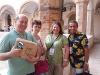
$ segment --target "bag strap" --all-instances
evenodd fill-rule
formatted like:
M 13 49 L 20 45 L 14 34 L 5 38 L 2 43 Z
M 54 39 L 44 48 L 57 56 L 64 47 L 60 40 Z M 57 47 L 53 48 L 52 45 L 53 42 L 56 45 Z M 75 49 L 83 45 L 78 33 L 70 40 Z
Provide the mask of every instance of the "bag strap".
M 52 47 L 54 43 L 59 36 L 60 35 L 60 33 L 52 43 L 48 50 Z

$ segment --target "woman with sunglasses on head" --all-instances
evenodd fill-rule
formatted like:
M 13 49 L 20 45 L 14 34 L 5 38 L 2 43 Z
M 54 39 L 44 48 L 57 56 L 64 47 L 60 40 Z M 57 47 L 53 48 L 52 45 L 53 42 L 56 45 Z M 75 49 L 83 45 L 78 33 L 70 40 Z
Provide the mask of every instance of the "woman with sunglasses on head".
M 56 21 L 52 23 L 51 32 L 47 37 L 46 36 L 45 42 L 47 50 L 47 56 L 49 64 L 49 75 L 63 75 L 63 67 L 67 66 L 68 64 L 69 50 L 68 43 L 68 39 L 63 35 L 62 26 L 61 28 L 61 23 L 57 21 Z

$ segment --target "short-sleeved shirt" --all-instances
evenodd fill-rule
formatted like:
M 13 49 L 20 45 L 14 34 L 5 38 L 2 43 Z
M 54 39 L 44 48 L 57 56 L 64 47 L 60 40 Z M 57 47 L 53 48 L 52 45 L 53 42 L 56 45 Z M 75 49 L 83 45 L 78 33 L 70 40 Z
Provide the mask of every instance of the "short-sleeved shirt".
M 8 69 L 9 67 L 8 71 L 8 75 L 25 75 L 31 73 L 35 71 L 34 65 L 33 64 L 29 62 L 24 59 L 16 57 L 11 57 L 13 58 L 8 59 L 8 65 L 9 65 Z M 0 53 L 2 53 L 9 52 L 14 45 L 16 40 L 16 38 L 20 37 L 19 36 L 19 33 L 14 30 L 8 33 L 2 38 L 0 40 Z M 35 41 L 31 34 L 25 32 L 24 35 L 24 39 L 25 39 L 35 42 Z
M 81 33 L 82 32 L 78 32 L 74 35 L 70 34 L 68 38 L 70 49 L 70 62 L 72 67 L 77 68 L 83 68 L 84 60 L 84 48 L 87 48 L 88 46 L 88 40 L 85 34 Z
M 63 58 L 63 52 L 62 48 L 66 45 L 68 44 L 68 39 L 63 35 L 59 35 L 54 42 L 54 39 L 52 38 L 52 34 L 51 34 L 47 36 L 45 40 L 45 44 L 46 44 L 48 50 L 47 51 L 47 56 L 49 63 L 60 64 L 62 64 Z M 51 44 L 53 49 L 54 47 L 54 55 L 49 55 L 49 50 L 51 46 Z M 52 44 L 53 42 L 53 46 Z

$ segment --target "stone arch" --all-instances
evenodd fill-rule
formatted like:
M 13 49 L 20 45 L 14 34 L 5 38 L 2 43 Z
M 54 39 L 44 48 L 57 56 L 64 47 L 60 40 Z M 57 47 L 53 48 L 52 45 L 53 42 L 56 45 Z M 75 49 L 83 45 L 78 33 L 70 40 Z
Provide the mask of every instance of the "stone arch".
M 67 2 L 69 1 L 65 1 L 64 4 L 64 8 L 65 6 L 66 10 L 63 14 L 64 26 L 67 24 L 68 25 L 69 18 L 76 13 L 76 4 L 72 1 Z M 75 17 L 76 19 L 76 16 Z
M 76 15 L 75 11 L 70 11 L 72 12 L 64 13 L 66 14 L 64 18 L 65 23 L 68 24 L 69 20 L 69 19 L 74 18 L 72 19 L 76 19 Z M 65 25 L 65 24 L 64 23 L 64 25 Z
M 71 2 L 66 2 L 64 3 L 64 7 L 66 7 L 66 11 L 71 11 L 75 10 L 76 6 L 76 4 L 74 2 L 70 1 Z
M 0 12 L 0 29 L 1 31 L 4 30 L 8 31 L 9 26 L 14 25 L 14 22 L 16 14 L 14 8 L 12 6 L 8 5 L 3 5 L 2 7 L 1 5 Z M 9 19 L 9 23 L 8 22 L 8 16 L 10 16 Z M 9 25 L 7 24 L 11 24 Z
M 36 2 L 32 1 L 26 1 L 20 8 L 19 13 L 22 13 L 28 15 L 26 14 L 31 14 L 35 11 L 37 11 L 39 6 L 38 5 Z
M 37 19 L 38 18 L 37 14 L 38 16 L 38 11 L 39 7 L 37 3 L 33 1 L 26 1 L 21 7 L 19 11 L 19 13 L 25 14 L 28 18 L 29 19 L 28 26 L 27 30 L 30 30 L 31 24 L 31 23 L 34 18 Z
M 99 1 L 96 5 L 95 9 L 95 13 L 99 15 L 100 15 L 100 3 Z
M 70 20 L 76 20 L 76 15 L 74 11 L 72 12 L 71 12 L 67 15 L 68 19 L 68 24 Z
M 97 0 L 93 1 L 93 5 L 94 7 L 93 8 L 95 13 L 95 11 L 97 6 L 100 1 L 100 0 Z
M 75 20 L 76 19 L 76 15 L 75 11 L 72 11 L 68 13 L 67 14 L 64 19 L 64 32 L 68 33 L 68 24 L 70 20 Z

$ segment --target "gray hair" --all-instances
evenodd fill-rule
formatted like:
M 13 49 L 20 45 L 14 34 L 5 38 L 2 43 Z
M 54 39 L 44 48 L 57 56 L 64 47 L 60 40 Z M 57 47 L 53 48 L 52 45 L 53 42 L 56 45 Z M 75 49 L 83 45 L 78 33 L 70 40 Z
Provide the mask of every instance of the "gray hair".
M 20 19 L 20 17 L 24 17 L 28 20 L 27 16 L 24 14 L 18 14 L 16 17 L 16 21 Z

